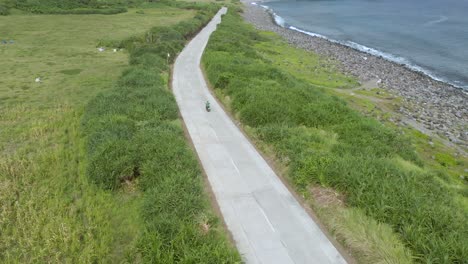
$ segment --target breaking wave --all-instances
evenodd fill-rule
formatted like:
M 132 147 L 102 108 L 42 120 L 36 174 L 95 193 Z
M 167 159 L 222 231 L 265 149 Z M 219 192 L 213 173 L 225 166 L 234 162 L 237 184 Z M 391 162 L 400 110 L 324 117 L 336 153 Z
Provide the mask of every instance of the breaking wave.
M 410 62 L 408 59 L 390 54 L 370 47 L 365 46 L 361 44 L 350 41 L 341 41 L 329 38 L 323 35 L 317 33 L 306 31 L 296 27 L 288 25 L 284 18 L 275 13 L 272 9 L 267 6 L 258 4 L 254 2 L 252 5 L 260 6 L 265 9 L 271 14 L 273 19 L 278 26 L 299 32 L 307 35 L 324 39 L 328 41 L 346 46 L 374 56 L 380 57 L 392 62 L 399 64 L 408 68 L 414 71 L 421 73 L 430 77 L 435 80 L 447 83 L 455 87 L 464 89 L 465 91 L 468 90 L 468 86 L 465 86 L 458 82 L 453 82 L 436 75 L 432 72 L 420 66 Z

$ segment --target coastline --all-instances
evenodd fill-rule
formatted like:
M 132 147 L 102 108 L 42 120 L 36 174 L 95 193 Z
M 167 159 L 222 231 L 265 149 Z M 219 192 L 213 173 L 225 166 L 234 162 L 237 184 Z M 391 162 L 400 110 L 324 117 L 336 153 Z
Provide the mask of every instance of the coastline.
M 261 6 L 261 2 L 257 1 L 258 5 L 252 5 L 253 0 L 244 0 L 243 3 L 245 7 L 243 15 L 244 19 L 254 25 L 257 29 L 274 32 L 280 35 L 289 43 L 299 48 L 312 51 L 323 56 L 332 58 L 340 63 L 339 67 L 345 72 L 356 77 L 362 83 L 375 82 L 375 86 L 386 90 L 402 98 L 404 102 L 397 112 L 418 123 L 426 130 L 446 138 L 451 142 L 464 148 L 468 148 L 468 93 L 462 89 L 434 79 L 424 73 L 413 70 L 404 65 L 389 60 L 383 57 L 373 55 L 316 35 L 279 26 L 275 21 L 273 14 Z

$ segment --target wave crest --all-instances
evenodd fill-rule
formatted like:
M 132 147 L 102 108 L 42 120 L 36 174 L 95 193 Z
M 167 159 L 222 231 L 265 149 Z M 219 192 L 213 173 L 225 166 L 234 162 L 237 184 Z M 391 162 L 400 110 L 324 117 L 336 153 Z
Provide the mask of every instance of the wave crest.
M 283 18 L 275 13 L 272 9 L 267 6 L 263 5 L 260 5 L 255 2 L 250 3 L 253 5 L 260 6 L 265 9 L 271 14 L 275 23 L 276 24 L 281 27 L 285 28 L 289 27 L 288 26 Z
M 458 88 L 464 89 L 468 89 L 468 87 L 460 84 L 456 82 L 452 82 L 448 80 L 435 75 L 431 71 L 427 70 L 422 67 L 412 63 L 405 58 L 397 56 L 372 48 L 350 41 L 340 41 L 332 39 L 320 34 L 302 30 L 293 26 L 289 26 L 288 29 L 296 31 L 307 35 L 324 39 L 328 41 L 349 47 L 354 49 L 374 56 L 379 57 L 398 64 L 408 68 L 412 70 L 423 74 L 437 81 L 443 82 L 451 85 Z

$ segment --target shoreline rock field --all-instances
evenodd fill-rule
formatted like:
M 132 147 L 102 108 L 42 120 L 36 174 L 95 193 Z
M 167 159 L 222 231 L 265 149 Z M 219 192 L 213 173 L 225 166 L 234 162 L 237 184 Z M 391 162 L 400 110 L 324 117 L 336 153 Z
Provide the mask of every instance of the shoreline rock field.
M 254 25 L 257 29 L 276 32 L 291 44 L 297 47 L 312 51 L 325 57 L 329 57 L 339 62 L 341 70 L 357 78 L 362 83 L 377 80 L 375 86 L 386 90 L 404 99 L 398 112 L 408 118 L 413 120 L 422 125 L 426 129 L 464 148 L 468 148 L 468 92 L 445 83 L 433 79 L 419 72 L 414 71 L 404 66 L 387 60 L 381 57 L 374 56 L 322 38 L 312 36 L 279 26 L 275 23 L 271 14 L 264 8 L 257 5 L 251 5 L 252 1 L 243 1 L 245 7 L 243 15 L 245 20 Z

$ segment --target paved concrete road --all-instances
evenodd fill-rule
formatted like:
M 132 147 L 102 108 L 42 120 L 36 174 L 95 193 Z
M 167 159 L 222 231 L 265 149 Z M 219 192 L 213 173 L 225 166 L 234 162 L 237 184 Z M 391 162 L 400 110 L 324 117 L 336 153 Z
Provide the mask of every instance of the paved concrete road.
M 344 259 L 296 200 L 261 156 L 240 131 L 211 95 L 199 67 L 201 57 L 210 35 L 215 29 L 226 9 L 222 9 L 214 18 L 186 47 L 176 60 L 173 77 L 173 89 L 184 120 L 207 175 L 228 228 L 232 234 L 238 248 L 246 263 L 282 264 L 293 263 L 346 263 Z M 205 103 L 208 99 L 211 103 L 212 109 L 209 113 L 205 111 Z

